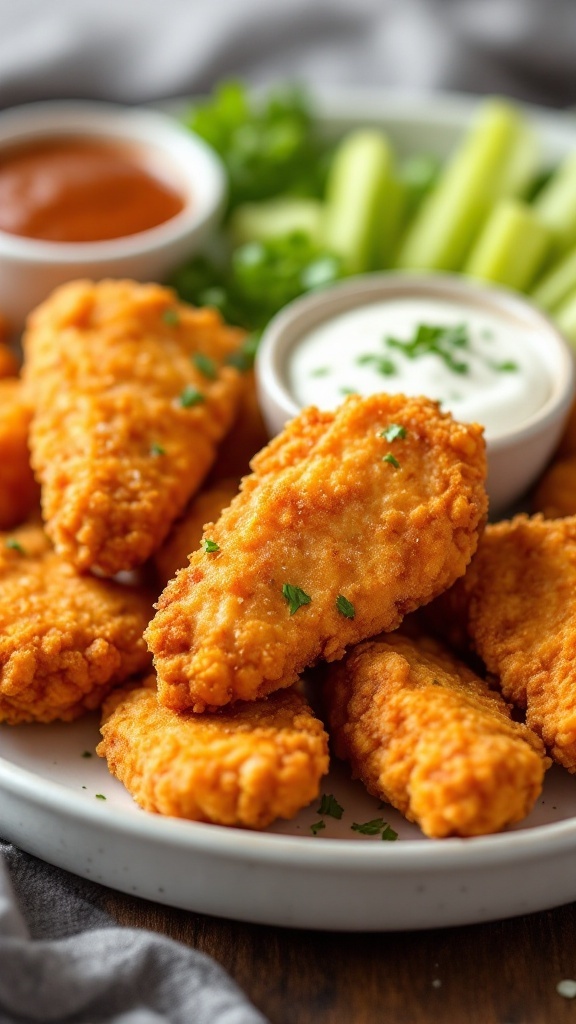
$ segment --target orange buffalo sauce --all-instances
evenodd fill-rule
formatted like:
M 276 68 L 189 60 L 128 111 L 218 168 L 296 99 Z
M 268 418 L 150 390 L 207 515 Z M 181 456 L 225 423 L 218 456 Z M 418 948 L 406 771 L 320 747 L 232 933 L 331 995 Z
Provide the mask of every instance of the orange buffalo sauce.
M 181 194 L 147 165 L 146 149 L 112 141 L 89 138 L 64 137 L 30 143 L 0 151 L 0 231 L 24 237 L 57 242 L 90 242 L 127 237 L 152 228 L 169 220 L 183 209 L 185 201 Z

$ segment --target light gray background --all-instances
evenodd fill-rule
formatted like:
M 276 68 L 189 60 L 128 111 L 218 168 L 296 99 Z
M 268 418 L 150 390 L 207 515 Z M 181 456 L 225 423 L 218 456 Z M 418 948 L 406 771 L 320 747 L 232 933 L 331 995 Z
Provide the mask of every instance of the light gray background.
M 576 0 L 0 0 L 0 107 L 40 98 L 91 97 L 133 102 L 206 91 L 221 77 L 242 76 L 255 83 L 297 78 L 309 82 L 501 92 L 524 99 L 559 106 L 576 105 Z

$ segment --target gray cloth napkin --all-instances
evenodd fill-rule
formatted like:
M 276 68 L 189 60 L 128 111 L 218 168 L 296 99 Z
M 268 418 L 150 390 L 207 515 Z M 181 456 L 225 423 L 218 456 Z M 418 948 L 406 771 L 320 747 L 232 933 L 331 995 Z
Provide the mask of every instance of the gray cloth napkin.
M 255 1010 L 221 968 L 207 956 L 153 932 L 117 927 L 101 907 L 105 889 L 53 868 L 0 840 L 0 1024 L 31 1024 L 35 1022 L 63 1022 L 75 1024 L 266 1024 L 265 1018 Z

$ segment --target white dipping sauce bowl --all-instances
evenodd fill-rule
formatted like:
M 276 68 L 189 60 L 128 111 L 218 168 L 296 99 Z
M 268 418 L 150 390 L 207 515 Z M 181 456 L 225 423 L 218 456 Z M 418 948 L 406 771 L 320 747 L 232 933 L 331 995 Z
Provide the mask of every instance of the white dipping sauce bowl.
M 489 313 L 518 330 L 523 328 L 531 332 L 535 343 L 541 347 L 541 360 L 550 378 L 550 394 L 542 406 L 518 427 L 512 427 L 487 441 L 488 474 L 487 485 L 491 517 L 503 514 L 525 494 L 541 473 L 556 447 L 567 419 L 575 392 L 575 363 L 572 349 L 551 321 L 527 300 L 513 292 L 474 283 L 458 275 L 383 272 L 356 277 L 301 298 L 290 304 L 270 322 L 264 334 L 256 360 L 257 387 L 264 418 L 271 435 L 277 434 L 301 409 L 288 386 L 287 365 L 291 351 L 313 329 L 347 311 L 387 299 L 410 298 L 438 299 L 471 307 L 477 312 Z
M 21 106 L 0 114 L 0 149 L 48 141 L 52 138 L 82 138 L 141 146 L 184 199 L 184 208 L 172 218 L 155 227 L 129 236 L 103 241 L 72 243 L 37 240 L 0 231 L 0 310 L 6 317 L 13 332 L 21 330 L 28 313 L 58 285 L 76 278 L 126 277 L 142 281 L 162 279 L 177 265 L 197 250 L 210 233 L 221 215 L 226 196 L 226 176 L 220 161 L 208 146 L 168 115 L 148 110 L 81 101 L 48 101 Z

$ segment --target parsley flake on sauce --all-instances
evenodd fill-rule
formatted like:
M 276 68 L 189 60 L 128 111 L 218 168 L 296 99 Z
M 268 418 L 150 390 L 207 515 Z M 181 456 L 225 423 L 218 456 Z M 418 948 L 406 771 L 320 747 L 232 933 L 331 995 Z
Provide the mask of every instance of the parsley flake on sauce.
M 289 605 L 290 615 L 295 614 L 299 608 L 310 603 L 312 598 L 300 588 L 291 584 L 285 583 L 282 588 L 282 593 Z
M 381 431 L 380 436 L 386 439 L 387 441 L 392 442 L 397 439 L 405 439 L 407 435 L 407 431 L 405 427 L 396 423 L 392 423 L 387 427 Z
M 315 837 L 318 833 L 326 828 L 325 822 L 323 820 L 319 820 L 319 821 L 315 823 L 310 826 L 310 830 Z
M 343 595 L 338 595 L 335 602 L 337 610 L 344 616 L 350 619 L 354 619 L 355 615 L 355 609 L 353 604 Z
M 373 367 L 377 373 L 383 376 L 391 376 L 396 374 L 397 370 L 396 366 L 392 360 L 385 356 L 378 354 L 371 354 L 367 353 L 358 357 L 356 361 L 358 365 L 369 365 Z
M 317 814 L 330 816 L 339 820 L 342 818 L 344 809 L 343 808 L 332 794 L 323 794 L 321 798 L 320 805 L 317 810 Z
M 192 357 L 192 361 L 201 374 L 208 379 L 215 380 L 218 375 L 218 370 L 215 362 L 209 357 L 202 353 L 197 353 Z
M 219 545 L 214 541 L 210 539 L 206 538 L 203 540 L 204 550 L 208 553 L 218 552 L 220 549 Z
M 7 538 L 5 541 L 5 547 L 11 550 L 16 551 L 21 554 L 25 554 L 24 548 L 18 540 L 14 538 Z
M 163 311 L 162 315 L 162 319 L 167 325 L 172 326 L 177 326 L 180 322 L 180 316 L 178 310 L 172 308 L 168 308 Z
M 396 458 L 391 453 L 387 453 L 383 458 L 383 461 L 388 463 L 397 469 L 400 469 L 400 464 Z
M 405 341 L 394 337 L 389 336 L 384 340 L 387 346 L 403 352 L 406 357 L 413 359 L 426 355 L 435 355 L 441 359 L 449 369 L 458 374 L 467 374 L 470 366 L 457 357 L 459 350 L 470 348 L 470 339 L 468 327 L 463 323 L 449 326 L 425 324 L 420 323 L 416 328 L 412 338 Z
M 94 796 L 98 799 L 102 800 L 106 800 L 106 796 L 102 794 L 98 793 Z
M 152 442 L 150 446 L 150 455 L 154 458 L 162 456 L 166 454 L 164 447 L 158 443 Z
M 179 398 L 180 405 L 184 408 L 190 408 L 204 402 L 206 397 L 199 390 L 188 384 L 184 389 Z

